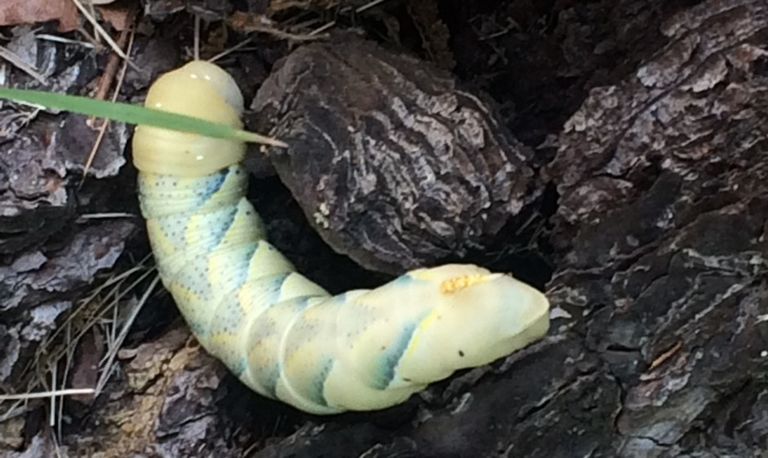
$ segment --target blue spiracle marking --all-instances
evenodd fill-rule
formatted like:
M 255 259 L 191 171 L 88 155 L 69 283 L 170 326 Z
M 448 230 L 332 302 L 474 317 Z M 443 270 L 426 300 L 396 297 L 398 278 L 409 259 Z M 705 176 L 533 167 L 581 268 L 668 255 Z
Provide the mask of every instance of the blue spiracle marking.
M 250 263 L 253 256 L 257 249 L 258 249 L 261 242 L 257 241 L 258 242 L 249 243 L 237 252 L 238 257 L 236 261 L 237 266 L 233 269 L 235 277 L 234 282 L 235 287 L 239 289 L 244 285 L 248 277 Z
M 407 324 L 404 328 L 396 340 L 380 357 L 379 368 L 378 373 L 374 377 L 373 387 L 380 390 L 386 389 L 394 378 L 395 373 L 395 369 L 399 361 L 406 349 L 417 327 L 415 324 Z
M 312 383 L 311 390 L 307 395 L 310 400 L 315 403 L 322 406 L 327 407 L 328 405 L 327 401 L 324 395 L 324 386 L 327 379 L 330 374 L 334 364 L 334 360 L 329 358 L 325 360 L 319 373 Z
M 273 306 L 277 302 L 280 297 L 282 288 L 286 278 L 292 273 L 288 272 L 284 272 L 279 274 L 273 275 L 270 283 L 267 287 L 269 296 L 265 298 L 269 306 Z
M 204 238 L 207 243 L 205 247 L 206 251 L 210 252 L 218 246 L 224 238 L 232 225 L 235 219 L 237 212 L 237 208 L 235 205 L 230 207 L 216 212 L 218 215 L 207 220 L 205 226 L 207 229 L 205 232 L 210 235 Z
M 196 199 L 196 206 L 199 207 L 203 205 L 220 190 L 229 174 L 231 169 L 227 168 L 213 174 L 200 178 L 201 187 L 193 192 Z

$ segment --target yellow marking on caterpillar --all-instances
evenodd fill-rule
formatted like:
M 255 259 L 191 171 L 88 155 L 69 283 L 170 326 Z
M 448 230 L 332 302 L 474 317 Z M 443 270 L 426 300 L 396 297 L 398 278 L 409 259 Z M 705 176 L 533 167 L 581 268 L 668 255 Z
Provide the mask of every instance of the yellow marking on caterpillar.
M 176 248 L 174 242 L 162 232 L 161 228 L 156 221 L 148 220 L 147 223 L 147 230 L 154 234 L 153 247 L 155 254 L 162 253 L 161 256 L 168 256 L 175 252 Z
M 413 357 L 421 348 L 422 341 L 421 337 L 431 326 L 440 321 L 442 312 L 438 309 L 431 312 L 428 316 L 421 321 L 416 331 L 411 339 L 403 357 L 405 359 Z
M 441 293 L 446 294 L 451 294 L 475 284 L 488 281 L 490 276 L 488 275 L 474 274 L 476 275 L 469 275 L 446 280 L 441 283 L 440 288 Z
M 373 290 L 356 290 L 335 296 L 297 272 L 291 263 L 265 240 L 264 224 L 246 198 L 247 174 L 240 164 L 245 150 L 242 143 L 140 126 L 134 137 L 134 162 L 139 171 L 139 195 L 147 229 L 162 279 L 203 347 L 223 361 L 248 387 L 265 396 L 275 398 L 313 414 L 332 414 L 350 410 L 375 410 L 401 403 L 430 383 L 446 378 L 459 369 L 483 365 L 507 355 L 545 336 L 549 325 L 549 302 L 539 291 L 507 275 L 494 274 L 478 266 L 452 264 L 429 269 L 417 269 Z M 206 62 L 194 62 L 162 76 L 150 89 L 146 103 L 157 108 L 239 126 L 243 100 L 234 80 L 223 70 Z

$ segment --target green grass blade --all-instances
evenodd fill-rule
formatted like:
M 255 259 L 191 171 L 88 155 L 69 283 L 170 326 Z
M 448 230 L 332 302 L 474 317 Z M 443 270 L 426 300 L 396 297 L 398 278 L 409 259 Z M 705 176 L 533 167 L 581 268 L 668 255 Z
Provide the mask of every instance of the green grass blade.
M 41 106 L 51 109 L 68 111 L 133 124 L 138 124 L 178 131 L 194 133 L 210 137 L 229 139 L 265 144 L 285 148 L 286 144 L 278 140 L 255 133 L 192 117 L 124 103 L 103 101 L 81 96 L 77 96 L 54 93 L 43 91 L 16 89 L 0 87 L 0 98 Z

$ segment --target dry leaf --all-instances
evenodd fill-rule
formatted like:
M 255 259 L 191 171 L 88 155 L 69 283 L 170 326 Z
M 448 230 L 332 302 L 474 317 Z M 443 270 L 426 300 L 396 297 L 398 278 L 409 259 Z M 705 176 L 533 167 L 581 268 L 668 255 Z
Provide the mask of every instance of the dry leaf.
M 0 26 L 10 26 L 24 24 L 31 24 L 55 20 L 59 22 L 58 29 L 61 32 L 66 32 L 74 30 L 80 25 L 80 18 L 77 9 L 72 0 L 3 0 L 0 4 Z
M 99 7 L 98 10 L 100 13 L 103 20 L 111 24 L 114 29 L 121 32 L 130 28 L 134 21 L 136 9 L 134 4 L 126 4 L 126 2 L 120 2 L 120 3 L 108 6 Z M 105 5 L 112 2 L 112 0 L 98 0 Z M 92 0 L 94 4 L 97 4 L 97 0 Z

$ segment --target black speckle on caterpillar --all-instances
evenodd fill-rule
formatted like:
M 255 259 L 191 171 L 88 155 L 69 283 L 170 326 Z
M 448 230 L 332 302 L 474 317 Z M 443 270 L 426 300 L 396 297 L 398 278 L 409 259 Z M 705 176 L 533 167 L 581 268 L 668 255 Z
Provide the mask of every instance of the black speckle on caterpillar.
M 549 325 L 549 303 L 541 292 L 507 275 L 492 272 L 478 266 L 453 264 L 411 271 L 374 290 L 356 290 L 333 296 L 294 270 L 293 265 L 265 240 L 263 222 L 245 197 L 248 178 L 241 165 L 245 149 L 243 143 L 139 126 L 133 139 L 134 162 L 139 171 L 139 197 L 160 275 L 196 337 L 206 350 L 224 362 L 246 385 L 264 396 L 279 399 L 309 413 L 322 414 L 381 409 L 403 402 L 414 393 L 460 369 L 484 365 L 524 347 L 546 335 Z M 162 76 L 150 89 L 146 105 L 240 127 L 243 99 L 233 79 L 218 66 L 197 60 Z

